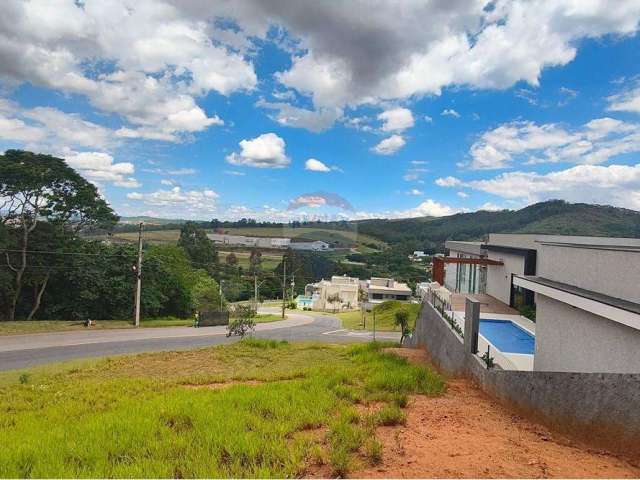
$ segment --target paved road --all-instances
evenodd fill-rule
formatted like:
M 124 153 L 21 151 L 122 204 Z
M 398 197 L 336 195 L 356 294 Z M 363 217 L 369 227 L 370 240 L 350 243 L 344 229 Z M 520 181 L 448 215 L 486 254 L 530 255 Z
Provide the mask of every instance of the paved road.
M 0 370 L 9 370 L 79 358 L 98 357 L 152 351 L 181 350 L 228 343 L 237 341 L 237 337 L 227 339 L 225 327 L 208 327 L 197 329 L 186 327 L 169 327 L 165 328 L 91 330 L 4 336 L 0 337 Z M 368 341 L 372 339 L 371 332 L 355 332 L 342 329 L 339 319 L 329 316 L 313 316 L 289 313 L 287 320 L 256 325 L 255 337 L 296 341 L 317 341 L 333 343 L 344 343 Z M 388 332 L 375 335 L 380 340 L 398 340 L 400 335 Z

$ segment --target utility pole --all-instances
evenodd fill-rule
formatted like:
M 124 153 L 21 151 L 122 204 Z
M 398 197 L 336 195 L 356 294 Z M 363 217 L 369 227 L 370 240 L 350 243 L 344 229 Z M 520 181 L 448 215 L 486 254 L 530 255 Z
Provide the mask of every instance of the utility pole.
M 295 273 L 292 274 L 291 289 L 291 301 L 295 300 L 294 299 L 295 285 Z
M 136 270 L 136 285 L 135 308 L 135 327 L 139 327 L 140 323 L 141 292 L 141 284 L 142 256 L 143 254 L 142 249 L 142 245 L 143 223 L 140 221 L 139 228 L 138 251 L 138 256 Z
M 258 288 L 257 279 L 257 275 L 254 271 L 254 308 L 257 312 L 258 304 Z
M 282 319 L 286 318 L 285 317 L 285 312 L 286 290 L 286 261 L 283 256 L 283 272 L 282 293 Z
M 375 308 L 371 311 L 373 311 L 373 340 L 375 343 L 376 339 L 376 313 Z
M 224 311 L 223 310 L 223 300 L 222 283 L 225 281 L 221 279 L 219 284 L 219 288 L 220 306 L 220 312 Z

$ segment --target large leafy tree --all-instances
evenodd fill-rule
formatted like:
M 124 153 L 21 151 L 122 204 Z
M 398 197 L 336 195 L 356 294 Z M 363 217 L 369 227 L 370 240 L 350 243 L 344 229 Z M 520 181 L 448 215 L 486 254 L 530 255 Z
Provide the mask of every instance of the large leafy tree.
M 52 265 L 33 255 L 32 241 L 36 238 L 35 230 L 45 222 L 62 239 L 73 239 L 80 230 L 91 227 L 110 228 L 117 222 L 118 218 L 105 200 L 101 198 L 95 186 L 83 178 L 61 158 L 19 150 L 8 150 L 0 158 L 0 222 L 3 227 L 3 238 L 2 243 L 4 266 L 10 276 L 10 285 L 3 291 L 5 313 L 3 317 L 12 321 L 16 316 L 16 308 L 29 273 L 38 273 L 32 279 L 39 278 L 29 318 L 35 314 L 50 277 Z
M 191 262 L 202 268 L 211 268 L 218 260 L 218 256 L 213 242 L 206 236 L 206 232 L 194 222 L 186 222 L 181 229 L 178 246 L 183 248 Z

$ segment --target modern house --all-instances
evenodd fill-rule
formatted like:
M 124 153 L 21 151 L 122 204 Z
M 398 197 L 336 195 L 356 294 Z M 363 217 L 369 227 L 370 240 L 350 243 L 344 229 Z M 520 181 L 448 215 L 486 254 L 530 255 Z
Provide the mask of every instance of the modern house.
M 335 310 L 355 308 L 358 306 L 359 280 L 355 278 L 343 276 L 332 276 L 331 281 L 323 280 L 316 283 L 306 284 L 304 297 L 311 297 L 311 308 L 315 310 Z M 309 303 L 306 299 L 302 299 L 303 303 Z
M 450 255 L 433 258 L 433 279 L 452 292 L 463 294 L 485 294 L 508 306 L 535 313 L 535 352 L 532 369 L 542 371 L 640 373 L 640 239 L 522 234 L 490 234 L 486 242 L 445 242 Z
M 365 303 L 365 308 L 369 309 L 380 303 L 391 300 L 408 301 L 412 294 L 411 288 L 405 283 L 398 282 L 390 278 L 384 278 L 375 277 L 361 282 L 361 287 L 365 292 L 367 296 Z

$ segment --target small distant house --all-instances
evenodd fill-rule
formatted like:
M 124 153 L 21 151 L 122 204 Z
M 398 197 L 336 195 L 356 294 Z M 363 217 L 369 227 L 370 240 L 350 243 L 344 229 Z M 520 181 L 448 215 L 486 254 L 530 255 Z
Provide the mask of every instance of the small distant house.
M 312 309 L 317 310 L 342 309 L 347 308 L 354 308 L 358 306 L 359 279 L 355 278 L 343 276 L 333 276 L 330 281 L 322 280 L 316 283 L 307 284 L 305 288 L 305 297 L 311 297 L 312 301 Z M 340 301 L 332 302 L 329 300 L 337 295 Z
M 367 295 L 366 307 L 369 308 L 376 304 L 391 300 L 406 301 L 410 300 L 412 294 L 412 290 L 406 283 L 402 283 L 390 278 L 384 278 L 374 277 L 369 280 L 363 281 L 360 285 Z

